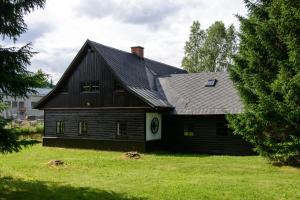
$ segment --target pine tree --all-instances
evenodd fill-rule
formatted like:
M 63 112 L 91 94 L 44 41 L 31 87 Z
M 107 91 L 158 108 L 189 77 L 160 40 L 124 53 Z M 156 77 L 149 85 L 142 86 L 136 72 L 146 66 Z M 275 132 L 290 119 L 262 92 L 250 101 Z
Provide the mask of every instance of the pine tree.
M 38 69 L 36 73 L 34 75 L 38 77 L 41 77 L 39 81 L 39 87 L 43 88 L 50 87 L 51 89 L 51 80 L 49 80 L 50 75 L 45 73 L 42 69 Z
M 195 21 L 191 27 L 191 31 L 189 39 L 186 43 L 185 48 L 185 55 L 183 59 L 182 64 L 183 68 L 190 72 L 215 71 L 226 71 L 229 65 L 232 61 L 231 57 L 233 53 L 236 49 L 236 33 L 233 25 L 229 26 L 226 30 L 224 23 L 220 21 L 217 21 L 213 24 L 206 30 L 201 30 L 199 21 Z
M 234 64 L 230 69 L 230 74 L 233 81 L 238 90 L 244 104 L 244 110 L 243 114 L 228 117 L 232 128 L 236 134 L 240 134 L 248 141 L 254 145 L 257 152 L 273 161 L 288 164 L 297 164 L 300 160 L 300 51 L 300 4 L 299 0 L 262 0 L 252 1 L 246 0 L 245 2 L 248 9 L 248 17 L 243 17 L 239 16 L 241 27 L 239 52 L 234 58 Z
M 1 102 L 3 95 L 18 96 L 24 97 L 29 92 L 36 92 L 31 88 L 39 87 L 41 82 L 45 78 L 44 74 L 36 74 L 29 72 L 26 68 L 30 63 L 30 58 L 36 53 L 32 51 L 30 42 L 21 48 L 13 47 L 6 47 L 0 44 L 0 113 L 4 108 L 4 104 Z M 43 8 L 46 0 L 5 0 L 0 2 L 0 34 L 3 39 L 10 39 L 15 43 L 20 35 L 26 31 L 27 27 L 24 21 L 24 16 L 37 8 Z M 4 153 L 18 151 L 25 142 L 23 141 L 17 141 L 17 137 L 13 130 L 7 129 L 5 128 L 7 121 L 0 117 L 0 153 Z

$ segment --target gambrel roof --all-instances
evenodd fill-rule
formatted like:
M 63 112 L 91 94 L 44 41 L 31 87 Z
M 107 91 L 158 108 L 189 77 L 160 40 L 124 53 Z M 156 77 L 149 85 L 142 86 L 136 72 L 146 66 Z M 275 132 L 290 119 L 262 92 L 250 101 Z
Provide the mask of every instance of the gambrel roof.
M 72 72 L 72 68 L 75 67 L 83 52 L 90 48 L 101 56 L 110 68 L 112 72 L 116 77 L 128 91 L 137 96 L 153 108 L 173 108 L 173 114 L 188 115 L 196 115 L 225 114 L 230 113 L 234 114 L 242 112 L 242 104 L 238 95 L 229 76 L 226 72 L 188 73 L 184 70 L 165 64 L 145 58 L 141 58 L 134 54 L 113 48 L 88 40 L 87 40 L 58 83 L 51 93 L 41 100 L 37 107 L 40 108 L 63 82 L 68 76 Z M 207 87 L 206 85 L 209 80 L 215 80 L 213 87 Z

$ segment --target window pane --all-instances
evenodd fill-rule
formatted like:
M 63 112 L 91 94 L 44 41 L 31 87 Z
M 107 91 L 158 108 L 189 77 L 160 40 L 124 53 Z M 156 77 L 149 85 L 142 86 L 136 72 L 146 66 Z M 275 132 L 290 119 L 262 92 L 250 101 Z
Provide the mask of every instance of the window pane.
M 12 108 L 17 108 L 17 103 L 18 102 L 14 101 L 12 103 Z
M 57 121 L 56 124 L 56 133 L 59 134 L 63 134 L 64 132 L 64 122 L 62 121 Z
M 83 125 L 83 133 L 87 133 L 87 122 L 84 122 Z
M 80 121 L 79 124 L 79 135 L 86 134 L 87 134 L 87 122 L 83 121 Z
M 120 134 L 123 135 L 127 135 L 127 129 L 126 131 L 127 127 L 126 124 L 122 123 L 120 125 Z
M 24 108 L 24 103 L 25 102 L 21 101 L 19 103 L 19 108 Z
M 216 79 L 209 79 L 206 84 L 207 87 L 215 86 L 215 85 L 217 81 Z
M 89 81 L 84 81 L 82 82 L 81 83 L 81 92 L 87 92 L 91 90 L 91 86 Z
M 61 122 L 61 133 L 64 133 L 64 122 Z
M 60 132 L 60 122 L 56 122 L 56 133 L 59 134 Z
M 95 92 L 100 90 L 100 84 L 99 80 L 95 81 L 84 81 L 80 82 L 80 91 L 83 92 Z
M 127 124 L 124 122 L 117 122 L 116 127 L 117 125 L 116 129 L 117 127 L 117 136 L 123 136 L 127 135 Z
M 99 85 L 99 81 L 92 81 L 91 88 L 92 91 L 99 91 L 100 87 Z
M 184 136 L 189 137 L 195 136 L 194 135 L 194 128 L 193 124 L 185 124 L 184 127 Z

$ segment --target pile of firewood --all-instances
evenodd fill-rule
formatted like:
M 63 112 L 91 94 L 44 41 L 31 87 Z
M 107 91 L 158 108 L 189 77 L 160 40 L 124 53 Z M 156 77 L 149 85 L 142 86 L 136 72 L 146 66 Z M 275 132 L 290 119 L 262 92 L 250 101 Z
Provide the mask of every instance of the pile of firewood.
M 48 163 L 49 165 L 54 166 L 61 166 L 65 163 L 61 160 L 50 160 Z
M 136 152 L 130 151 L 132 152 L 127 152 L 124 154 L 126 158 L 133 159 L 140 159 L 141 157 L 141 155 L 137 152 Z

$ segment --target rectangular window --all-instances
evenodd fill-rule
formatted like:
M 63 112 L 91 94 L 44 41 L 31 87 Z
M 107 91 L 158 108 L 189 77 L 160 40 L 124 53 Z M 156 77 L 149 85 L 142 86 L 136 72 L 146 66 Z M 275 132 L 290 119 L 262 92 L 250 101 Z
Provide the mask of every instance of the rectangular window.
M 184 127 L 184 136 L 187 137 L 193 137 L 194 135 L 194 129 L 193 124 L 185 124 Z
M 63 134 L 64 132 L 64 122 L 62 121 L 57 121 L 56 124 L 56 134 Z
M 100 90 L 100 88 L 99 81 L 92 81 L 91 84 L 91 91 L 95 92 Z
M 79 124 L 79 130 L 78 134 L 80 135 L 84 135 L 87 134 L 87 122 L 85 121 L 80 121 Z
M 97 79 L 97 81 L 84 81 L 80 82 L 80 91 L 83 92 L 96 92 L 100 90 L 100 83 Z
M 31 108 L 34 109 L 34 108 L 37 104 L 37 102 L 31 102 Z
M 206 84 L 205 86 L 208 87 L 212 87 L 216 85 L 217 81 L 216 79 L 209 79 Z
M 21 112 L 19 113 L 24 113 L 26 110 L 24 101 L 20 101 L 19 104 L 19 109 L 17 109 Z
M 17 108 L 17 104 L 18 105 L 16 101 L 12 101 L 12 108 Z
M 124 122 L 117 122 L 116 124 L 117 128 L 116 126 L 117 131 L 116 135 L 119 136 L 126 136 L 127 134 L 127 124 Z
M 81 87 L 80 85 L 81 88 L 80 91 L 83 92 L 90 92 L 91 90 L 90 82 L 88 81 L 84 81 L 80 82 Z
M 228 125 L 226 123 L 220 122 L 222 123 L 217 123 L 216 126 L 216 135 L 225 136 L 229 135 L 228 134 L 229 129 L 228 131 Z

